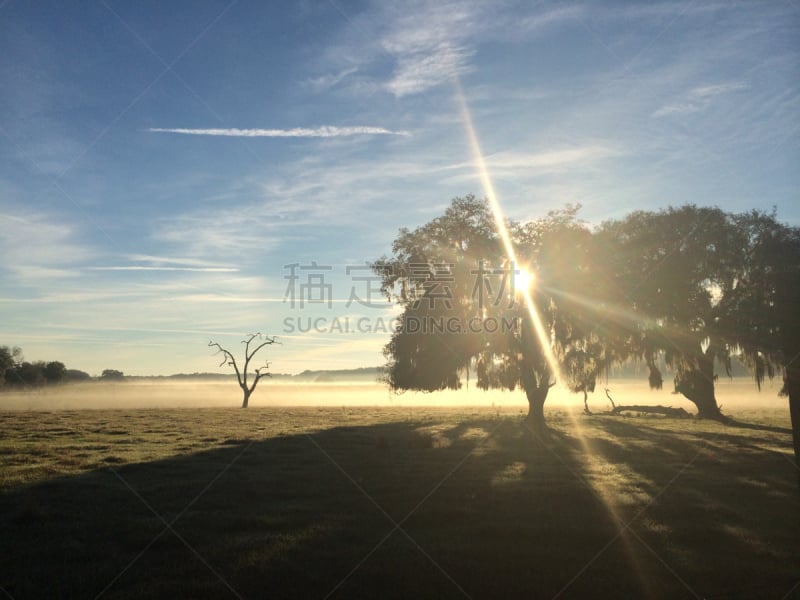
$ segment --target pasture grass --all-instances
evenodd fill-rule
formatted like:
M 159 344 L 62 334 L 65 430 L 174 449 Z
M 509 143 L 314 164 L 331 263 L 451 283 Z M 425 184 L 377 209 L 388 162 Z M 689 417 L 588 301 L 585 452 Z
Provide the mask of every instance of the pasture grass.
M 786 412 L 773 409 L 742 411 L 736 415 L 748 428 L 691 419 L 587 416 L 566 409 L 548 410 L 549 435 L 534 436 L 514 408 L 254 407 L 245 411 L 229 408 L 33 411 L 0 411 L 0 592 L 14 598 L 176 598 L 364 598 L 556 598 L 765 598 L 800 597 L 800 503 Z

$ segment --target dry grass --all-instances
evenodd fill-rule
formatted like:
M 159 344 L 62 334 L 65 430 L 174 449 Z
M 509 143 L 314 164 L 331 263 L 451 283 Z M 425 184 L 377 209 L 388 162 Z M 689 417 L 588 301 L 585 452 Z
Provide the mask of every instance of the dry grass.
M 566 409 L 550 409 L 551 436 L 539 440 L 524 428 L 516 407 L 409 407 L 317 407 L 100 410 L 0 413 L 0 556 L 0 587 L 13 598 L 100 597 L 359 597 L 642 597 L 775 598 L 800 593 L 800 498 L 793 469 L 785 410 L 737 411 L 739 420 L 762 425 L 761 429 L 730 427 L 704 421 L 638 417 L 587 417 Z

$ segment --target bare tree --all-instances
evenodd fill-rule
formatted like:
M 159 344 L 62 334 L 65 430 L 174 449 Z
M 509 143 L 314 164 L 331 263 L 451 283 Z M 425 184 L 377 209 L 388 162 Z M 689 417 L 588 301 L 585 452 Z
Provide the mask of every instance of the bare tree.
M 241 369 L 240 369 L 234 356 L 230 351 L 224 348 L 218 343 L 209 340 L 208 347 L 215 347 L 218 349 L 217 354 L 222 353 L 223 359 L 219 366 L 222 366 L 226 364 L 233 367 L 237 377 L 239 385 L 243 392 L 243 399 L 242 408 L 248 408 L 249 398 L 255 389 L 257 384 L 263 376 L 271 377 L 271 374 L 267 372 L 270 363 L 265 361 L 263 365 L 254 369 L 254 377 L 249 385 L 248 382 L 248 370 L 251 361 L 260 350 L 266 346 L 276 343 L 276 337 L 265 336 L 260 333 L 250 334 L 247 339 L 240 342 L 245 345 L 245 356 L 244 363 Z M 253 340 L 257 340 L 257 345 L 251 350 L 251 344 Z

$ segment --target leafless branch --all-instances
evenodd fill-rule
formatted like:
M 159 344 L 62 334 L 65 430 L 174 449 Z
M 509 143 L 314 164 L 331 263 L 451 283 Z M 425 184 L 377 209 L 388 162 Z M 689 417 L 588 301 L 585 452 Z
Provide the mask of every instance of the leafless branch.
M 238 383 L 242 390 L 244 395 L 243 407 L 247 407 L 249 397 L 252 393 L 260 379 L 272 376 L 267 370 L 270 366 L 269 362 L 265 361 L 264 365 L 254 369 L 255 376 L 250 384 L 248 381 L 248 371 L 250 362 L 261 349 L 266 346 L 277 343 L 276 336 L 266 336 L 260 333 L 249 334 L 247 338 L 241 341 L 245 346 L 245 353 L 243 367 L 240 371 L 235 358 L 231 352 L 223 347 L 218 342 L 209 341 L 208 347 L 217 348 L 217 353 L 223 353 L 223 359 L 220 366 L 227 364 L 233 367 L 237 377 Z M 251 350 L 250 345 L 257 337 L 260 343 Z

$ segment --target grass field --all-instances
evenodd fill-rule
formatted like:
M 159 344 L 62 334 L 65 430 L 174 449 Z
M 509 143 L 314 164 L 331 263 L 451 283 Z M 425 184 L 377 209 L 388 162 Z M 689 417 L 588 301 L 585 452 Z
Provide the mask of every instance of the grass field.
M 786 408 L 741 409 L 735 416 L 754 427 L 733 427 L 693 419 L 587 416 L 564 406 L 547 411 L 552 434 L 539 440 L 525 428 L 517 406 L 278 407 L 25 411 L 0 411 L 0 593 L 13 598 L 227 598 L 504 598 L 800 598 L 800 507 Z

